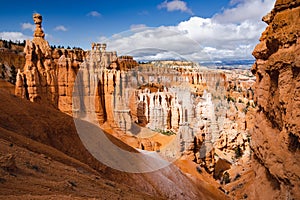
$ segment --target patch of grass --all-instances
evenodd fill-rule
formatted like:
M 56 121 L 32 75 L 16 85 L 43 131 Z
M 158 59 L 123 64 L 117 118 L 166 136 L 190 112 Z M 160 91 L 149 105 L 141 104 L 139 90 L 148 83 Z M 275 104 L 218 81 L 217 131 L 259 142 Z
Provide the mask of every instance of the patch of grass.
M 154 131 L 158 132 L 164 135 L 171 136 L 172 135 L 176 135 L 176 133 L 171 130 L 165 130 L 167 131 L 159 129 L 155 129 Z

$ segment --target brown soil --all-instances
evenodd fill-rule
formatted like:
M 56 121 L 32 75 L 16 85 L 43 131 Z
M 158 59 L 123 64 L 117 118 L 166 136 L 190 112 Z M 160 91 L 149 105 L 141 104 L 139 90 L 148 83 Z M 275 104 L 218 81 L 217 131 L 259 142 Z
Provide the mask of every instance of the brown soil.
M 112 169 L 104 165 L 94 158 L 84 147 L 76 131 L 74 124 L 73 118 L 55 109 L 27 101 L 19 98 L 0 88 L 0 90 L 0 199 L 86 199 L 90 198 L 103 199 L 198 199 L 224 199 L 225 195 L 220 194 L 216 196 L 209 188 L 201 186 L 204 181 L 194 181 L 181 172 L 178 168 L 172 165 L 155 172 L 140 174 L 134 174 L 122 172 Z M 134 149 L 109 134 L 107 134 L 111 141 L 120 147 L 128 151 L 135 151 Z M 95 125 L 82 121 L 82 126 L 90 127 Z
M 136 190 L 133 187 L 110 180 L 105 177 L 105 173 L 98 172 L 106 167 L 97 161 L 92 159 L 75 134 L 72 118 L 56 110 L 39 105 L 23 100 L 17 98 L 1 89 L 0 94 L 1 98 L 0 109 L 0 193 L 0 199 L 77 199 L 86 198 L 109 199 L 154 199 L 150 195 Z M 130 148 L 119 141 L 115 140 L 114 142 L 126 149 Z M 10 166 L 10 162 L 14 162 L 14 166 Z M 73 158 L 65 154 L 73 155 Z M 7 161 L 8 157 L 12 160 Z

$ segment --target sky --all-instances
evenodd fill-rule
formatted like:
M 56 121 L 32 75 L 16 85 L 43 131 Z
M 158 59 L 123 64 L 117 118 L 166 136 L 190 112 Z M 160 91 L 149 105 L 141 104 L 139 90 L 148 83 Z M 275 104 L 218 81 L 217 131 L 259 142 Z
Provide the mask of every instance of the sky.
M 175 58 L 196 61 L 208 61 L 253 59 L 251 54 L 261 34 L 267 25 L 261 20 L 273 7 L 276 0 L 146 0 L 129 0 L 125 1 L 115 0 L 39 0 L 1 0 L 2 8 L 0 14 L 0 38 L 14 41 L 18 40 L 31 39 L 35 27 L 31 15 L 36 12 L 43 16 L 42 26 L 50 45 L 80 47 L 86 50 L 91 49 L 91 42 L 107 43 L 107 51 L 117 51 L 119 55 L 132 55 L 138 60 L 165 59 Z

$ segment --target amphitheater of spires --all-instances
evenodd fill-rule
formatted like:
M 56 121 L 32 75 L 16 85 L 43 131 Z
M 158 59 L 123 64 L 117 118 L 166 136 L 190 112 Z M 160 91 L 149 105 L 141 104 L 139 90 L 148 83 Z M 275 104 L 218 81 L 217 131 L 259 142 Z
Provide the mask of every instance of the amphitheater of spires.
M 14 198 L 47 197 L 75 197 L 77 192 L 82 191 L 82 185 L 88 186 L 88 192 L 79 194 L 85 198 L 96 187 L 95 197 L 104 194 L 100 189 L 113 190 L 123 198 L 126 193 L 134 193 L 134 189 L 151 194 L 156 198 L 162 195 L 167 199 L 195 199 L 200 198 L 224 199 L 296 199 L 300 196 L 299 178 L 300 118 L 299 112 L 300 104 L 299 20 L 300 2 L 292 0 L 276 0 L 273 10 L 262 19 L 268 24 L 253 52 L 256 61 L 252 67 L 252 76 L 249 71 L 222 70 L 205 70 L 188 63 L 168 61 L 156 61 L 145 64 L 139 64 L 130 56 L 117 56 L 117 52 L 107 52 L 105 44 L 93 43 L 90 51 L 50 48 L 42 28 L 42 16 L 36 13 L 33 17 L 36 28 L 32 41 L 27 41 L 24 50 L 26 56 L 18 55 L 27 61 L 18 71 L 15 92 L 17 96 L 41 104 L 47 104 L 69 115 L 91 122 L 100 123 L 101 129 L 133 147 L 147 150 L 156 151 L 166 158 L 181 157 L 173 163 L 179 167 L 181 171 L 168 168 L 162 173 L 129 174 L 136 180 L 131 181 L 126 174 L 94 162 L 92 157 L 83 146 L 72 123 L 72 119 L 52 109 L 20 100 L 5 92 L 0 93 L 2 98 L 1 143 L 0 168 L 3 175 L 0 180 L 2 196 Z M 78 178 L 90 174 L 88 185 L 75 179 L 71 179 L 70 172 L 77 172 Z M 155 133 L 155 137 L 139 137 L 142 132 Z M 118 181 L 134 187 L 127 190 L 118 185 Z M 53 186 L 49 181 L 60 176 L 59 182 Z M 219 198 L 215 198 L 209 194 L 223 193 Z M 195 190 L 196 186 L 204 192 L 203 196 Z M 96 116 L 95 121 L 89 121 L 93 114 Z M 192 178 L 185 181 L 183 174 Z M 38 181 L 31 185 L 32 177 Z M 37 125 L 31 126 L 32 118 Z M 114 157 L 108 157 L 117 160 L 124 160 Z M 83 167 L 69 168 L 73 165 Z M 35 116 L 47 116 L 40 119 Z M 59 165 L 63 161 L 68 165 Z M 57 172 L 66 172 L 68 176 Z M 95 168 L 98 173 L 91 173 Z M 61 152 L 71 157 L 65 157 Z M 217 181 L 211 181 L 212 176 Z M 102 180 L 101 185 L 95 185 Z M 108 198 L 114 197 L 109 193 Z
M 187 154 L 200 163 L 202 158 L 208 157 L 204 162 L 210 171 L 214 171 L 211 163 L 215 162 L 211 151 L 213 143 L 217 140 L 223 127 L 230 129 L 235 127 L 235 122 L 225 119 L 227 114 L 224 108 L 228 108 L 225 91 L 225 74 L 217 71 L 208 71 L 195 67 L 193 63 L 193 67 L 186 66 L 187 62 L 161 62 L 157 61 L 150 64 L 139 64 L 130 56 L 117 56 L 117 52 L 106 52 L 106 44 L 92 43 L 92 48 L 88 51 L 77 49 L 52 49 L 45 39 L 41 24 L 42 16 L 38 14 L 33 15 L 36 28 L 32 42 L 27 40 L 24 50 L 26 63 L 23 69 L 18 71 L 15 91 L 16 95 L 34 102 L 50 105 L 69 115 L 86 120 L 91 120 L 90 116 L 95 114 L 97 119 L 92 122 L 112 127 L 120 138 L 126 135 L 138 141 L 132 146 L 148 150 L 160 150 L 160 141 L 139 137 L 140 132 L 131 131 L 137 126 L 143 127 L 155 132 L 167 132 L 176 134 L 174 141 L 166 146 L 161 153 L 169 159 Z M 248 144 L 243 141 L 248 139 L 243 136 L 239 143 L 245 151 L 249 151 Z M 246 128 L 242 125 L 237 135 L 247 133 Z M 188 152 L 195 152 L 202 146 L 198 154 Z M 226 139 L 227 132 L 223 132 Z

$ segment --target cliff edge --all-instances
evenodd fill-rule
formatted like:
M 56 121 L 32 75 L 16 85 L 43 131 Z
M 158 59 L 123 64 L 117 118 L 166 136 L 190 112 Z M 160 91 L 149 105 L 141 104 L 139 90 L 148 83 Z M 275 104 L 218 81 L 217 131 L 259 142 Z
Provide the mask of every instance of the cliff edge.
M 300 40 L 299 36 L 300 32 L 300 25 L 299 21 L 300 11 L 300 0 L 277 0 L 273 10 L 262 19 L 268 24 L 266 30 L 261 35 L 260 42 L 253 51 L 253 56 L 257 59 L 252 68 L 252 72 L 256 75 L 255 98 L 258 108 L 254 122 L 255 126 L 252 131 L 252 141 L 251 145 L 254 153 L 256 173 L 256 177 L 259 177 L 259 173 L 265 171 L 265 176 L 269 183 L 262 186 L 264 179 L 256 179 L 257 183 L 253 187 L 257 197 L 264 199 L 264 195 L 270 199 L 296 199 L 300 197 L 299 184 L 300 174 L 300 170 L 299 166 L 300 158 L 299 150 L 300 146 Z

